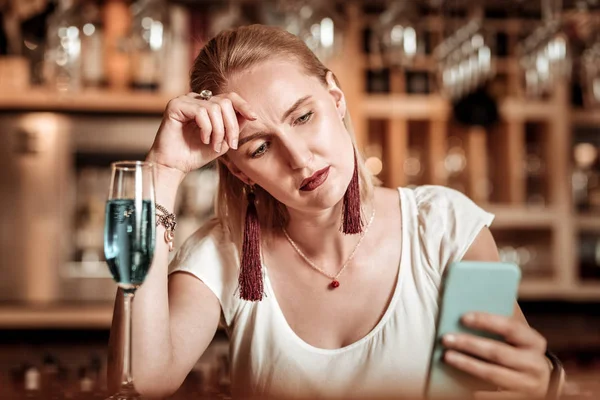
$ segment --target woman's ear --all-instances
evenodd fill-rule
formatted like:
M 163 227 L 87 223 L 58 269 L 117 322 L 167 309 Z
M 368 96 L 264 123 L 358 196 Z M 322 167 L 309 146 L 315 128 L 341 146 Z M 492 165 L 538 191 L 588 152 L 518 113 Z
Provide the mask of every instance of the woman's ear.
M 228 158 L 224 156 L 220 158 L 220 161 L 228 168 L 231 173 L 247 185 L 252 186 L 253 182 Z
M 346 100 L 343 91 L 339 87 L 336 81 L 332 71 L 328 71 L 326 75 L 327 88 L 330 94 L 333 98 L 337 109 L 341 119 L 344 119 L 347 109 Z

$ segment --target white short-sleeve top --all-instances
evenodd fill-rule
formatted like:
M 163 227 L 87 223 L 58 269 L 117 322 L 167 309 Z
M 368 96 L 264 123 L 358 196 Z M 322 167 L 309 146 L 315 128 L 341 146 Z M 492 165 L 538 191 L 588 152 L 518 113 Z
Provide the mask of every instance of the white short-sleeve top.
M 269 279 L 268 269 L 263 267 L 266 297 L 260 302 L 247 302 L 239 299 L 237 279 L 239 264 L 237 251 L 218 223 L 214 222 L 202 228 L 189 238 L 178 252 L 169 267 L 169 272 L 186 271 L 204 282 L 220 300 L 223 322 L 229 335 L 232 388 L 233 398 L 274 399 L 366 398 L 417 397 L 422 396 L 433 339 L 439 287 L 444 268 L 452 262 L 460 260 L 482 228 L 491 224 L 494 216 L 482 209 L 460 192 L 440 186 L 422 186 L 414 189 L 398 188 L 402 220 L 402 249 L 397 282 L 391 301 L 381 320 L 366 336 L 354 343 L 340 349 L 321 349 L 310 345 L 297 336 L 288 324 L 279 306 Z

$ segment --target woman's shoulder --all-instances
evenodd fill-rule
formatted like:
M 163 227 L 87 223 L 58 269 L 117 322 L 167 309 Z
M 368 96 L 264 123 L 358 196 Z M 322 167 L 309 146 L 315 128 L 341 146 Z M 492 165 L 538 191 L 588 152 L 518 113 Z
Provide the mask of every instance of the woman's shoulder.
M 381 187 L 377 187 L 375 191 L 375 201 L 388 210 L 397 208 L 398 204 L 417 215 L 421 222 L 435 221 L 456 216 L 456 211 L 467 210 L 473 206 L 474 204 L 466 195 L 454 189 L 438 185 L 422 185 L 424 186 L 391 188 Z
M 236 267 L 236 250 L 226 227 L 219 219 L 213 218 L 205 223 L 184 241 L 182 245 L 178 250 L 170 264 L 170 272 L 174 272 L 177 269 L 185 269 L 209 268 L 214 270 L 226 268 L 227 269 Z
M 424 206 L 434 204 L 438 206 L 444 203 L 448 204 L 460 202 L 468 200 L 468 197 L 464 194 L 454 189 L 439 185 L 423 185 L 412 188 L 417 205 Z
M 475 210 L 479 210 L 481 208 L 473 202 L 467 195 L 455 189 L 439 185 L 424 185 L 405 190 L 410 190 L 414 198 L 418 214 L 422 218 L 444 219 L 442 220 L 451 219 L 452 220 L 465 217 Z
M 495 216 L 485 210 L 460 191 L 448 187 L 433 185 L 426 185 L 411 189 L 414 196 L 420 240 L 433 266 L 441 272 L 449 263 L 460 260 L 475 238 L 484 226 L 489 227 Z
M 209 244 L 218 244 L 227 242 L 229 237 L 225 225 L 217 218 L 211 218 L 202 224 L 193 234 L 186 238 L 181 247 L 181 250 L 189 251 L 196 248 L 200 248 L 204 245 Z

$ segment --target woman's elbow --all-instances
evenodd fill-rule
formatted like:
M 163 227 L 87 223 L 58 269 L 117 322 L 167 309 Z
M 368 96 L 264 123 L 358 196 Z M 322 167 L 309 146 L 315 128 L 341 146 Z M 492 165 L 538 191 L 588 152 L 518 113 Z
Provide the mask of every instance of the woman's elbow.
M 148 375 L 139 373 L 134 373 L 134 386 L 136 391 L 145 399 L 162 399 L 170 396 L 178 390 L 180 384 L 173 383 L 166 373 Z M 121 381 L 117 371 L 108 370 L 108 389 L 110 393 L 117 393 L 119 390 L 121 385 Z
M 162 399 L 170 396 L 176 392 L 179 386 L 171 384 L 169 381 L 163 378 L 161 379 L 151 379 L 135 380 L 134 385 L 138 393 L 145 399 Z

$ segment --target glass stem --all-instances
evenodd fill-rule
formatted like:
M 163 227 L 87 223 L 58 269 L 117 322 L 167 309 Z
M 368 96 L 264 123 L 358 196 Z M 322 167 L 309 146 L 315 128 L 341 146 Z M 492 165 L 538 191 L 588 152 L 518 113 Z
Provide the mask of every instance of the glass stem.
M 123 346 L 123 366 L 121 384 L 122 389 L 130 390 L 133 389 L 132 364 L 132 304 L 134 296 L 134 293 L 130 292 L 124 292 L 124 314 L 125 332 Z

